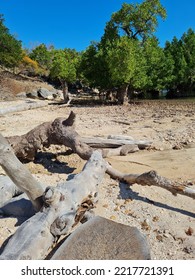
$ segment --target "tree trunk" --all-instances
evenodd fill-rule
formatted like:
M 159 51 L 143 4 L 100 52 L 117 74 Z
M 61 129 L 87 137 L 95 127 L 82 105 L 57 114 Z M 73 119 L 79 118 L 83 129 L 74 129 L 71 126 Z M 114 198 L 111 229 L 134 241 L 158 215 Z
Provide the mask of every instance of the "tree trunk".
M 61 81 L 63 95 L 64 99 L 64 103 L 68 103 L 69 99 L 68 84 L 66 81 Z
M 128 103 L 128 89 L 129 85 L 127 84 L 126 84 L 122 86 L 118 89 L 117 95 L 118 103 L 122 105 L 127 105 Z
M 48 102 L 44 101 L 33 101 L 29 103 L 29 101 L 24 102 L 23 104 L 19 104 L 15 106 L 2 108 L 0 110 L 0 117 L 4 115 L 4 114 L 16 112 L 24 111 L 32 109 L 40 108 L 43 107 L 48 106 Z
M 117 148 L 124 145 L 132 145 L 132 147 L 136 145 L 140 149 L 144 149 L 150 146 L 151 146 L 152 142 L 147 140 L 139 140 L 121 139 L 106 139 L 98 137 L 93 137 L 89 138 L 85 137 L 81 137 L 81 140 L 85 143 L 89 145 L 90 147 L 99 148 Z

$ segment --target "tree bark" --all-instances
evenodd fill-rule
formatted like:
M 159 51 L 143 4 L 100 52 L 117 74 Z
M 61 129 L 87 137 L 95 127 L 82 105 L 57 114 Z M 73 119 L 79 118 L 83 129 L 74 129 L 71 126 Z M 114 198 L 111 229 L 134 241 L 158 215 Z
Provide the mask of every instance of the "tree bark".
M 118 89 L 117 94 L 118 103 L 122 105 L 127 105 L 128 103 L 128 89 L 129 85 L 127 84 L 126 84 L 122 86 Z
M 61 79 L 62 90 L 64 99 L 64 103 L 68 103 L 69 99 L 68 84 L 67 82 L 63 80 L 63 82 Z

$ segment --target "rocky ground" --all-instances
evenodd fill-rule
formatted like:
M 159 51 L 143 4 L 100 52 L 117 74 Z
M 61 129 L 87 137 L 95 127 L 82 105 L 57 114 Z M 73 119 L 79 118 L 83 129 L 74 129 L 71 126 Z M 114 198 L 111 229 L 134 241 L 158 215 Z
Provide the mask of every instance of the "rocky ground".
M 5 136 L 20 135 L 25 133 L 43 122 L 53 120 L 57 117 L 67 117 L 72 109 L 77 114 L 76 129 L 81 136 L 97 136 L 106 137 L 110 134 L 131 136 L 135 139 L 148 139 L 153 141 L 152 147 L 147 150 L 141 150 L 123 157 L 116 156 L 108 159 L 111 164 L 120 171 L 127 173 L 141 173 L 151 170 L 155 170 L 163 176 L 181 182 L 187 182 L 191 188 L 195 188 L 195 175 L 194 171 L 195 161 L 195 103 L 184 101 L 149 101 L 135 102 L 126 106 L 98 106 L 94 104 L 89 106 L 79 105 L 71 107 L 60 105 L 50 104 L 46 107 L 20 112 L 10 113 L 0 117 L 0 132 Z M 149 187 L 137 185 L 130 186 L 116 182 L 106 175 L 104 181 L 99 190 L 99 201 L 95 213 L 118 222 L 137 227 L 147 236 L 151 249 L 152 259 L 195 259 L 195 205 L 193 199 L 179 195 L 175 196 L 163 189 L 153 186 Z M 53 186 L 58 182 L 66 179 L 69 174 L 80 172 L 85 162 L 74 154 L 68 155 L 64 153 L 67 148 L 51 146 L 48 150 L 41 151 L 38 155 L 36 161 L 25 164 L 40 181 Z M 11 235 L 23 220 L 15 217 L 8 217 L 0 216 L 0 246 Z M 0 107 L 10 106 L 8 102 L 0 102 Z

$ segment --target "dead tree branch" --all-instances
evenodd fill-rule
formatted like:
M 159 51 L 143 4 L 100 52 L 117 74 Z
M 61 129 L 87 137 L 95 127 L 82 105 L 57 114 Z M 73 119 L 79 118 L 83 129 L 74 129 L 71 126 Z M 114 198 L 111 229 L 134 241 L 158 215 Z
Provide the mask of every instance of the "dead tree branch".
M 151 185 L 163 188 L 167 190 L 173 194 L 173 195 L 177 195 L 178 194 L 187 196 L 192 198 L 195 199 L 195 190 L 186 186 L 183 185 L 177 182 L 174 182 L 164 177 L 159 175 L 156 171 L 153 170 L 142 174 L 125 174 L 115 169 L 110 165 L 108 163 L 106 172 L 112 177 L 110 178 L 116 179 L 120 181 L 126 182 L 126 183 L 131 185 L 133 184 L 137 184 L 147 186 L 151 186 Z

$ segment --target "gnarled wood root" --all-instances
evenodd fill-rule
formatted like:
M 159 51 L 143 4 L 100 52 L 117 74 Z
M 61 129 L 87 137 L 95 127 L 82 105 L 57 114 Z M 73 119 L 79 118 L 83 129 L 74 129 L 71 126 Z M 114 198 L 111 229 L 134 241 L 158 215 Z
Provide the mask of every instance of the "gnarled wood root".
M 125 155 L 128 153 L 137 151 L 140 148 L 145 148 L 151 145 L 151 141 L 134 141 L 130 139 L 112 139 L 90 138 L 84 138 L 79 135 L 75 130 L 75 123 L 76 115 L 71 111 L 69 116 L 67 119 L 61 118 L 57 118 L 52 122 L 47 122 L 40 125 L 36 127 L 27 133 L 21 136 L 14 136 L 6 138 L 12 147 L 17 157 L 21 160 L 33 160 L 38 150 L 39 150 L 43 147 L 48 147 L 52 144 L 57 145 L 63 145 L 72 149 L 76 153 L 84 160 L 88 160 L 92 154 L 95 148 L 102 149 L 103 157 L 107 157 L 115 155 Z

